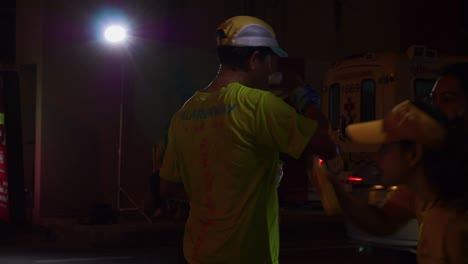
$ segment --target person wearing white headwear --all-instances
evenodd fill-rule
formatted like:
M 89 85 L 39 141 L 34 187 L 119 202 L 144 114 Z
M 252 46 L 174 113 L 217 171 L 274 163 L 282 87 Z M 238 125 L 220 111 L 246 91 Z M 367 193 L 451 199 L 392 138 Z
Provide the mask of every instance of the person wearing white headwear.
M 208 86 L 197 91 L 173 117 L 169 130 L 169 140 L 161 171 L 161 193 L 167 196 L 186 195 L 190 204 L 190 210 L 185 229 L 183 248 L 185 260 L 189 263 L 228 263 L 239 264 L 278 263 L 279 243 L 278 199 L 277 195 L 279 152 L 298 158 L 303 152 L 316 154 L 327 160 L 333 161 L 337 158 L 336 147 L 328 135 L 328 121 L 318 109 L 304 106 L 304 115 L 298 114 L 294 108 L 266 90 L 269 77 L 275 70 L 275 59 L 288 55 L 279 46 L 272 27 L 258 18 L 246 16 L 238 16 L 226 20 L 217 28 L 218 54 L 220 65 L 218 74 Z

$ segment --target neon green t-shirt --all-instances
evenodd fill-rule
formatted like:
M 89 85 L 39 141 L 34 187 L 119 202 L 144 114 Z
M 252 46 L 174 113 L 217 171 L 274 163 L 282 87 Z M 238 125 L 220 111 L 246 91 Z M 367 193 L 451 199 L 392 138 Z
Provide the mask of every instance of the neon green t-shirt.
M 171 182 L 182 182 L 189 198 L 190 212 L 185 228 L 184 243 L 184 254 L 189 263 L 244 263 L 277 263 L 279 252 L 279 231 L 276 169 L 278 164 L 279 152 L 284 152 L 298 159 L 316 129 L 318 123 L 297 114 L 295 110 L 270 92 L 249 88 L 238 83 L 232 83 L 220 90 L 212 93 L 196 92 L 174 116 L 169 129 L 168 144 L 161 172 L 161 177 Z

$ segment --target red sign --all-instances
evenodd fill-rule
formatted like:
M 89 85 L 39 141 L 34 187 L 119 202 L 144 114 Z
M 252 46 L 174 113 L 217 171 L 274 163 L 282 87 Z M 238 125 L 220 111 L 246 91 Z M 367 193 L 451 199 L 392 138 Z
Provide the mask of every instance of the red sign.
M 344 106 L 344 110 L 347 112 L 347 116 L 350 118 L 352 118 L 354 109 L 355 107 L 354 103 L 352 101 L 351 97 L 348 97 L 347 101 Z
M 0 221 L 4 221 L 9 222 L 10 218 L 9 201 L 9 192 L 7 172 L 7 161 L 6 144 L 5 113 L 5 89 L 3 80 L 0 75 Z
M 6 156 L 7 158 L 6 148 L 4 145 L 0 145 L 0 220 L 7 221 L 8 223 L 9 219 L 9 215 L 8 186 L 7 168 L 6 163 Z

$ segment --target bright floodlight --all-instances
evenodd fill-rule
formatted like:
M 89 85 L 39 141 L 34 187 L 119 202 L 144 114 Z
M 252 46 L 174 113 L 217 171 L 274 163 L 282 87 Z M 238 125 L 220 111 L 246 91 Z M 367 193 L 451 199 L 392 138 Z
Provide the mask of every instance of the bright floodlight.
M 127 33 L 126 29 L 122 26 L 117 25 L 114 25 L 107 27 L 104 32 L 104 36 L 107 41 L 113 43 L 118 43 L 123 42 L 125 41 L 127 37 Z

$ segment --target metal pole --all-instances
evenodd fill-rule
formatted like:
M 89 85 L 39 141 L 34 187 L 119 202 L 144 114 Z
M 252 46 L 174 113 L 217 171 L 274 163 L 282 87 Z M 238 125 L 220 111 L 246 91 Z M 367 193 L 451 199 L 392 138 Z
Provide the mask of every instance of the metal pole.
M 121 187 L 122 173 L 122 158 L 123 150 L 122 152 L 123 130 L 123 123 L 124 101 L 126 81 L 126 71 L 125 67 L 126 59 L 125 49 L 125 45 L 120 45 L 118 57 L 120 65 L 120 79 L 119 118 L 118 144 L 117 153 L 117 188 L 116 199 L 115 203 L 118 214 L 122 211 L 132 210 L 136 210 L 142 215 L 150 222 L 151 221 L 145 213 L 138 206 L 135 202 L 125 190 Z M 121 207 L 122 193 L 129 201 L 134 207 L 132 208 L 126 208 L 124 209 Z M 120 42 L 126 39 L 123 37 Z M 109 42 L 115 42 L 110 39 Z
M 121 69 L 120 76 L 121 74 L 120 85 L 120 97 L 119 112 L 120 110 L 119 117 L 119 127 L 118 150 L 118 156 L 117 177 L 117 210 L 120 210 L 121 206 L 120 204 L 121 182 L 122 157 L 122 143 L 123 121 L 123 102 L 124 96 L 125 74 L 125 69 L 123 57 L 121 59 L 120 57 L 121 63 Z
M 117 210 L 119 213 L 125 211 L 136 211 L 140 213 L 149 223 L 152 223 L 151 219 L 139 208 L 137 204 L 125 190 L 121 186 L 122 157 L 122 153 L 123 153 L 122 149 L 123 127 L 123 122 L 124 100 L 124 91 L 126 82 L 125 81 L 126 74 L 125 67 L 125 60 L 122 54 L 121 63 L 121 72 L 120 93 L 120 97 L 119 130 L 118 155 L 118 160 L 117 185 L 118 183 L 117 190 Z M 128 199 L 128 201 L 135 207 L 127 208 L 122 208 L 121 203 L 121 194 Z

